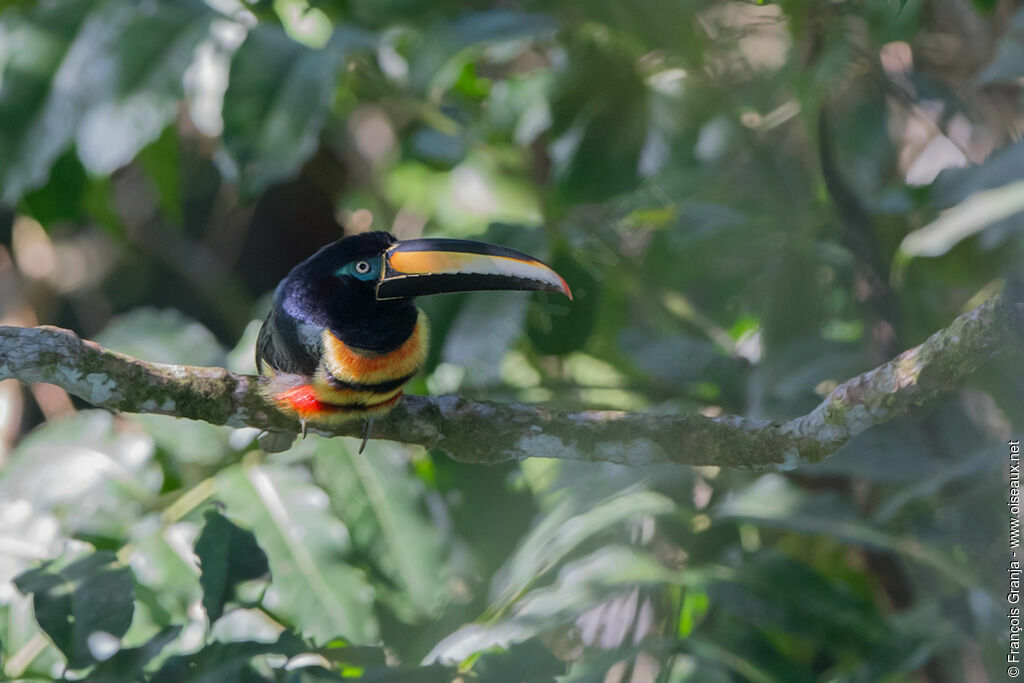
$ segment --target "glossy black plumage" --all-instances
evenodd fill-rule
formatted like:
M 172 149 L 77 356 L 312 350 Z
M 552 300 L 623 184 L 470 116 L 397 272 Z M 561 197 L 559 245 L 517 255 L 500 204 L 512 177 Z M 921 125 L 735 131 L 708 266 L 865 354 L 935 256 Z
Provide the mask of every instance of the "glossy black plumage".
M 378 301 L 375 295 L 375 283 L 337 275 L 338 268 L 345 264 L 364 259 L 379 259 L 385 250 L 397 241 L 387 232 L 368 232 L 342 239 L 324 247 L 294 268 L 276 289 L 272 309 L 260 331 L 256 349 L 257 368 L 265 361 L 275 371 L 312 376 L 320 360 L 321 331 L 326 329 L 347 345 L 373 353 L 383 353 L 398 347 L 409 337 L 416 323 L 417 311 L 410 299 Z

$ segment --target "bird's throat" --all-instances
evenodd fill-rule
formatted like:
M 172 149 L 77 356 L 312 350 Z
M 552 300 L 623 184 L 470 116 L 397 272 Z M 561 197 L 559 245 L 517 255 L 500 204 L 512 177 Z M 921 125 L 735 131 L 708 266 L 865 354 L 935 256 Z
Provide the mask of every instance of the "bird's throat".
M 360 349 L 344 342 L 327 329 L 322 335 L 323 365 L 330 376 L 340 383 L 358 385 L 378 385 L 413 376 L 423 364 L 429 347 L 429 324 L 423 312 L 418 312 L 418 317 L 411 333 L 405 341 L 392 350 L 377 352 Z

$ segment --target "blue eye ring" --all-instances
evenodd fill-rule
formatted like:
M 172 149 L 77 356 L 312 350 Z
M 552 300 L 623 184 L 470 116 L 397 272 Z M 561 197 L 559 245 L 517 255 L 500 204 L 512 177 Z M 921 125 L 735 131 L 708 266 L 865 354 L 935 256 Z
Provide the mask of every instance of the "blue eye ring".
M 377 276 L 380 266 L 379 260 L 369 259 L 362 259 L 357 261 L 351 262 L 336 271 L 336 275 L 352 277 L 364 281 L 368 281 L 372 280 Z

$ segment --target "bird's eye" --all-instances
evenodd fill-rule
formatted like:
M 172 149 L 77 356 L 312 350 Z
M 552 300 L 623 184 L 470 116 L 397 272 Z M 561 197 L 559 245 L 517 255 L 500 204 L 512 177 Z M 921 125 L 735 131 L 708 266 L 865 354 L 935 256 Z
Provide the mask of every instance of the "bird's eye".
M 365 274 L 369 273 L 371 269 L 371 264 L 367 261 L 359 261 L 354 264 L 354 269 L 357 274 Z

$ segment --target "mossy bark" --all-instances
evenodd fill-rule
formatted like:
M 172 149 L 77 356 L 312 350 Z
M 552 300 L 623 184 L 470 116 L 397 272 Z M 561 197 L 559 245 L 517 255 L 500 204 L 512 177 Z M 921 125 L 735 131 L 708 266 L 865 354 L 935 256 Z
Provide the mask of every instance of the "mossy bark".
M 1008 291 L 983 303 L 922 343 L 879 367 L 841 384 L 811 413 L 780 424 L 732 416 L 709 418 L 699 415 L 659 415 L 605 411 L 565 413 L 534 406 L 473 401 L 457 396 L 405 397 L 391 414 L 374 422 L 373 437 L 436 448 L 465 463 L 491 463 L 528 457 L 544 457 L 638 465 L 661 463 L 785 469 L 822 460 L 865 429 L 891 419 L 953 387 L 992 356 L 1024 349 L 1024 296 Z M 248 426 L 276 432 L 297 432 L 300 425 L 267 402 L 256 389 L 257 378 L 217 368 L 156 364 L 111 352 L 64 329 L 0 327 L 0 379 L 15 378 L 27 383 L 52 383 L 92 404 L 119 412 L 161 414 L 237 427 Z M 362 429 L 361 420 L 335 428 L 315 431 L 325 435 L 358 436 Z

